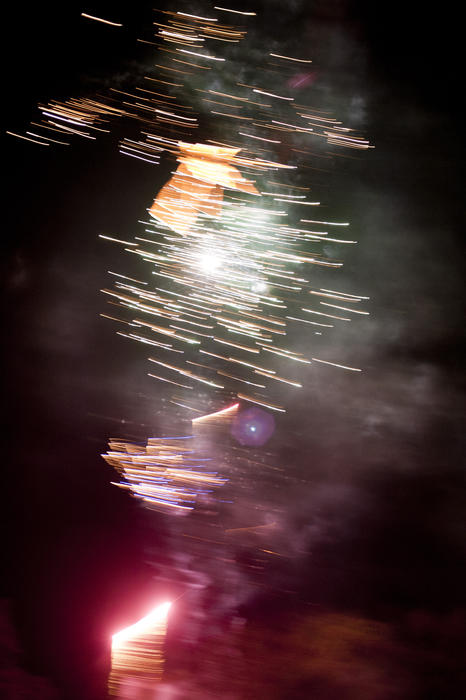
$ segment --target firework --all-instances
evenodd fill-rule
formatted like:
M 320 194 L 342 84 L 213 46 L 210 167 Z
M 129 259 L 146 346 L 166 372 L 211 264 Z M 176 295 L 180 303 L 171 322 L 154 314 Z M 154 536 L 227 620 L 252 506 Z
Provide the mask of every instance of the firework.
M 123 698 L 134 698 L 142 696 L 160 680 L 162 675 L 164 658 L 163 647 L 167 623 L 167 619 L 171 603 L 167 602 L 157 606 L 144 617 L 134 624 L 113 635 L 111 653 L 111 671 L 108 682 L 109 694 Z
M 148 382 L 169 389 L 169 401 L 192 417 L 192 436 L 152 438 L 141 444 L 113 438 L 103 459 L 120 475 L 116 484 L 147 506 L 167 513 L 188 514 L 227 481 L 224 472 L 247 489 L 250 501 L 256 500 L 254 474 L 282 472 L 283 468 L 250 458 L 250 448 L 262 447 L 274 433 L 277 418 L 296 398 L 313 368 L 360 372 L 342 357 L 319 357 L 318 336 L 369 312 L 362 307 L 369 297 L 328 288 L 314 278 L 315 269 L 340 270 L 344 248 L 358 242 L 346 233 L 350 224 L 321 212 L 321 198 L 313 193 L 314 182 L 305 175 L 321 173 L 341 150 L 364 151 L 371 147 L 368 141 L 318 104 L 300 104 L 297 90 L 314 80 L 302 65 L 312 62 L 304 55 L 287 55 L 263 47 L 243 60 L 237 45 L 246 40 L 247 28 L 227 22 L 256 14 L 215 6 L 207 16 L 173 11 L 157 12 L 153 33 L 140 41 L 157 50 L 145 77 L 91 96 L 55 100 L 39 105 L 40 116 L 24 134 L 8 133 L 39 146 L 66 146 L 79 137 L 91 140 L 108 133 L 116 120 L 126 135 L 118 141 L 120 153 L 153 168 L 169 163 L 173 170 L 160 186 L 135 236 L 101 233 L 101 239 L 120 248 L 135 272 L 109 271 L 112 280 L 102 291 L 110 306 L 100 315 L 116 325 L 117 335 L 145 347 Z M 168 603 L 113 637 L 109 691 L 122 697 L 143 694 L 161 675 Z M 257 524 L 257 513 L 247 527 L 232 527 L 212 538 L 210 523 L 198 521 L 198 530 L 190 532 L 196 514 L 181 520 L 189 531 L 182 534 L 200 549 L 208 543 L 224 566 L 229 538 L 266 536 L 276 523 Z M 237 443 L 220 467 L 206 455 L 214 430 L 219 444 L 226 445 L 231 434 Z M 87 19 L 119 27 L 117 23 L 82 13 Z M 261 549 L 266 555 L 281 556 L 273 549 Z
M 311 266 L 340 268 L 342 261 L 327 258 L 321 251 L 322 244 L 329 241 L 346 245 L 356 241 L 330 236 L 328 230 L 335 222 L 296 220 L 296 209 L 305 205 L 319 206 L 304 195 L 289 194 L 284 185 L 269 184 L 269 191 L 262 190 L 260 198 L 247 199 L 234 193 L 235 183 L 228 184 L 218 173 L 227 165 L 196 158 L 196 177 L 176 174 L 162 189 L 149 212 L 166 225 L 144 222 L 144 233 L 135 237 L 131 247 L 122 242 L 127 253 L 138 257 L 145 271 L 139 282 L 117 278 L 113 287 L 102 290 L 125 314 L 109 317 L 130 327 L 118 334 L 158 350 L 147 359 L 157 367 L 158 373 L 148 373 L 150 377 L 172 384 L 183 390 L 180 400 L 192 408 L 207 408 L 198 402 L 199 386 L 209 386 L 223 402 L 240 399 L 279 412 L 285 410 L 280 398 L 290 401 L 290 392 L 302 388 L 303 369 L 319 358 L 306 357 L 287 344 L 289 328 L 298 324 L 318 334 L 340 322 L 348 322 L 353 314 L 368 314 L 357 307 L 367 298 L 313 287 L 309 277 Z M 275 165 L 263 161 L 254 165 L 262 178 Z M 199 174 L 212 166 L 220 168 L 216 175 Z M 208 192 L 204 197 L 194 188 L 205 187 Z M 327 362 L 346 369 L 356 369 L 343 364 Z M 222 196 L 219 183 L 226 189 Z M 187 180 L 182 185 L 176 177 Z
M 224 484 L 225 480 L 210 468 L 211 460 L 206 457 L 202 458 L 195 454 L 192 436 L 173 438 L 151 438 L 144 446 L 117 440 L 110 440 L 109 444 L 110 450 L 103 456 L 106 462 L 117 470 L 121 477 L 120 482 L 114 484 L 127 490 L 134 496 L 142 500 L 144 504 L 155 509 L 180 513 L 192 510 L 197 499 L 207 495 L 215 488 Z

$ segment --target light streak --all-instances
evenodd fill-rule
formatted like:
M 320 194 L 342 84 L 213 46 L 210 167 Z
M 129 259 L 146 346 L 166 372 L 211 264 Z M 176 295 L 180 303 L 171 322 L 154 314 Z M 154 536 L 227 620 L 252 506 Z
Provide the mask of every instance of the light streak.
M 50 138 L 50 137 L 37 134 L 33 132 L 27 131 L 26 133 L 31 136 L 35 136 L 38 138 L 55 143 L 63 145 L 69 145 L 69 143 Z
M 182 16 L 188 17 L 193 19 L 211 22 L 216 22 L 219 20 L 216 18 L 208 18 L 187 13 L 182 12 L 178 12 L 175 14 Z
M 340 226 L 349 226 L 349 222 L 330 222 L 326 221 L 310 220 L 302 219 L 299 221 L 306 223 L 313 223 L 325 225 Z
M 271 404 L 267 402 L 253 397 L 238 393 L 238 397 L 244 400 L 264 407 L 274 411 L 283 412 L 287 412 L 283 407 Z
M 125 642 L 134 637 L 146 634 L 151 634 L 154 627 L 158 626 L 162 622 L 166 621 L 171 605 L 170 601 L 159 605 L 137 622 L 123 629 L 112 636 L 112 649 L 119 649 Z
M 201 495 L 223 485 L 226 480 L 210 469 L 206 469 L 207 460 L 194 452 L 192 446 L 192 436 L 178 438 L 150 438 L 145 446 L 113 439 L 109 441 L 109 451 L 101 457 L 120 474 L 120 481 L 113 484 L 131 492 L 134 497 L 141 499 L 150 499 L 151 506 L 163 512 L 167 509 L 173 512 L 191 510 Z
M 224 409 L 192 419 L 192 423 L 198 423 L 207 421 L 212 419 L 217 418 L 223 417 L 229 415 L 233 412 L 237 411 L 239 407 L 239 403 L 236 403 L 231 406 L 227 407 Z
M 133 246 L 137 246 L 137 243 L 133 242 L 130 242 L 123 240 L 115 238 L 101 234 L 99 234 L 99 238 L 100 238 L 114 242 L 120 243 L 126 245 Z
M 323 289 L 322 287 L 321 291 L 343 296 L 350 298 L 352 298 L 358 300 L 369 300 L 370 298 L 371 297 L 351 294 L 343 292 L 337 292 L 333 290 Z
M 171 607 L 171 602 L 165 602 L 157 606 L 144 617 L 134 624 L 127 627 L 112 636 L 111 657 L 111 671 L 109 676 L 108 687 L 110 695 L 126 696 L 126 689 L 130 686 L 138 692 L 146 692 L 161 680 L 164 660 L 163 647 L 166 631 L 168 614 Z
M 37 144 L 40 145 L 48 146 L 49 144 L 41 141 L 23 136 L 10 131 L 6 131 L 7 134 L 10 135 L 14 136 L 18 138 L 32 142 Z
M 253 92 L 271 97 L 288 101 L 294 101 L 294 98 L 281 96 L 273 93 L 271 93 L 254 88 Z
M 91 20 L 97 21 L 109 25 L 117 27 L 121 27 L 124 25 L 120 23 L 117 23 L 94 16 L 85 13 L 81 13 L 81 16 Z
M 211 60 L 224 62 L 226 59 L 200 53 L 187 50 L 183 49 L 177 49 L 179 52 L 192 55 L 206 59 Z
M 248 16 L 256 16 L 256 12 L 239 11 L 234 9 L 230 9 L 216 6 L 214 6 L 214 10 L 215 9 L 222 11 L 233 13 Z
M 370 312 L 353 309 L 346 307 L 339 306 L 337 305 L 324 302 L 320 302 L 322 305 L 353 313 L 367 315 L 369 315 L 369 313 Z
M 313 357 L 312 359 L 313 361 L 333 366 L 339 368 L 345 369 L 351 371 L 361 372 L 362 371 L 360 368 L 356 368 L 343 365 L 324 360 Z
M 311 60 L 299 59 L 282 55 L 273 53 L 269 53 L 270 56 L 279 58 L 292 61 L 294 62 L 305 63 L 312 63 L 312 61 Z

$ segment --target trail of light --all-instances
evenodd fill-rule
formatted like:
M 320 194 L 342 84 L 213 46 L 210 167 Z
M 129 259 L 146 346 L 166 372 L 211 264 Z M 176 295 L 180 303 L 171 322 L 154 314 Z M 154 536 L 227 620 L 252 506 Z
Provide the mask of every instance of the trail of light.
M 133 637 L 151 633 L 153 627 L 161 622 L 166 620 L 171 606 L 170 601 L 159 605 L 137 622 L 125 628 L 112 636 L 112 649 L 117 648 L 126 641 Z
M 176 14 L 181 16 L 188 17 L 193 19 L 206 21 L 211 22 L 216 22 L 219 20 L 216 18 L 208 18 L 191 14 L 178 11 Z
M 361 369 L 347 366 L 316 358 L 313 357 L 312 360 L 325 364 L 352 371 L 356 371 L 358 372 L 362 371 Z
M 238 397 L 249 402 L 265 407 L 278 412 L 286 412 L 284 408 L 276 405 L 273 405 L 264 401 L 242 394 L 238 393 Z
M 124 697 L 129 686 L 133 686 L 136 692 L 148 690 L 161 679 L 164 659 L 163 646 L 166 631 L 168 614 L 171 606 L 171 602 L 166 602 L 157 606 L 144 617 L 134 624 L 127 627 L 112 636 L 111 661 L 111 670 L 108 683 L 109 694 Z
M 213 413 L 198 417 L 192 420 L 192 423 L 198 423 L 203 422 L 210 419 L 224 416 L 228 415 L 235 411 L 239 408 L 239 403 L 233 404 L 233 405 L 221 410 L 217 411 Z
M 112 237 L 101 234 L 99 234 L 99 238 L 100 238 L 114 242 L 120 243 L 126 245 L 132 246 L 136 246 L 137 244 L 136 243 L 123 240 L 114 238 Z
M 283 59 L 301 63 L 312 63 L 312 61 L 310 60 L 299 59 L 286 56 L 278 54 L 271 53 L 268 55 L 275 57 Z
M 207 459 L 196 456 L 188 442 L 193 438 L 189 437 L 178 438 L 152 438 L 143 446 L 123 441 L 110 440 L 108 452 L 102 455 L 106 462 L 120 473 L 121 481 L 114 485 L 131 492 L 136 498 L 151 499 L 152 504 L 162 510 L 166 508 L 184 510 L 192 508 L 198 497 L 208 490 L 224 485 L 225 480 L 212 471 L 206 471 L 204 464 Z
M 271 93 L 254 88 L 253 92 L 275 98 L 288 101 L 294 101 L 294 98 L 281 96 L 273 93 Z
M 321 301 L 320 303 L 325 306 L 326 306 L 358 314 L 369 315 L 369 312 L 365 311 L 358 310 L 340 306 Z
M 239 11 L 234 9 L 230 9 L 216 6 L 215 5 L 214 9 L 227 12 L 243 15 L 250 16 L 256 16 L 256 12 Z
M 15 133 L 10 131 L 6 131 L 7 134 L 10 135 L 14 136 L 18 138 L 32 142 L 37 144 L 40 145 L 48 146 L 50 144 L 39 141 L 35 140 L 37 139 L 32 139 Z
M 118 23 L 117 23 L 107 20 L 94 16 L 85 13 L 81 13 L 81 16 L 91 20 L 94 20 L 109 25 L 118 27 L 122 27 L 123 25 L 124 24 Z
M 343 292 L 337 292 L 332 290 L 324 289 L 322 287 L 321 291 L 328 292 L 334 294 L 340 295 L 351 298 L 359 300 L 359 299 L 368 300 L 370 299 L 370 297 L 350 294 Z

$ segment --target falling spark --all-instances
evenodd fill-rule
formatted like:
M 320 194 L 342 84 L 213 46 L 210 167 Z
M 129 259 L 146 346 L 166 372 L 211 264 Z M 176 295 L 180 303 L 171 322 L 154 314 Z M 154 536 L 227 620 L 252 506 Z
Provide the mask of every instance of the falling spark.
M 356 371 L 358 372 L 362 371 L 361 369 L 347 366 L 320 359 L 312 357 L 312 361 L 319 362 L 325 364 L 352 371 Z
M 269 53 L 270 56 L 279 58 L 296 62 L 303 63 L 312 63 L 312 61 L 311 60 L 299 59 L 282 55 L 273 53 Z
M 221 410 L 217 411 L 213 413 L 198 417 L 192 420 L 192 423 L 195 424 L 208 421 L 214 419 L 227 416 L 233 412 L 238 410 L 239 406 L 239 402 L 233 405 Z
M 124 26 L 120 23 L 117 23 L 94 16 L 85 13 L 81 13 L 81 16 L 86 18 L 92 20 L 107 24 L 113 26 L 120 27 Z
M 230 9 L 221 7 L 215 6 L 214 10 L 215 9 L 222 11 L 249 16 L 256 16 L 256 13 L 254 12 L 239 11 L 234 9 Z

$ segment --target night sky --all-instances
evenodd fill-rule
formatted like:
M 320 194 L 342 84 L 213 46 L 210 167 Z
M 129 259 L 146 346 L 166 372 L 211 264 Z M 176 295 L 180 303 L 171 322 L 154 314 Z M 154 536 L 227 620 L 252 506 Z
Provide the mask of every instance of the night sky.
M 101 457 L 110 436 L 142 439 L 179 429 L 179 421 L 168 414 L 164 391 L 147 378 L 143 351 L 115 334 L 102 317 L 107 270 L 125 268 L 121 252 L 97 237 L 101 232 L 127 238 L 170 172 L 170 162 L 155 168 L 118 154 L 117 143 L 125 128 L 114 123 L 111 133 L 93 142 L 74 142 L 64 149 L 44 148 L 5 135 L 7 189 L 3 285 L 5 366 L 4 555 L 5 565 L 1 643 L 5 653 L 1 681 L 9 697 L 104 699 L 111 633 L 141 616 L 159 596 L 183 595 L 175 609 L 167 642 L 166 680 L 158 698 L 299 698 L 369 700 L 458 698 L 464 685 L 465 638 L 463 380 L 460 168 L 459 49 L 453 18 L 407 10 L 404 3 L 292 0 L 287 4 L 271 1 L 240 6 L 259 12 L 250 32 L 268 51 L 281 47 L 312 57 L 314 76 L 299 96 L 304 102 L 315 88 L 328 95 L 329 104 L 373 142 L 375 149 L 340 158 L 322 184 L 332 215 L 348 221 L 359 244 L 346 251 L 343 271 L 316 272 L 320 284 L 370 296 L 370 316 L 334 330 L 319 346 L 323 356 L 364 369 L 359 374 L 313 364 L 302 390 L 285 416 L 277 416 L 275 433 L 261 452 L 281 470 L 228 483 L 224 528 L 273 523 L 265 536 L 230 545 L 231 560 L 220 572 L 211 553 L 182 542 L 178 520 L 147 510 L 109 483 L 116 477 Z M 98 2 L 86 6 L 72 1 L 55 13 L 49 7 L 8 8 L 4 129 L 22 133 L 37 114 L 36 103 L 123 85 L 144 75 L 150 55 L 136 40 L 153 20 L 151 3 Z M 109 28 L 80 18 L 83 11 L 124 23 L 123 29 Z M 260 547 L 280 554 L 266 558 L 261 575 L 255 573 L 252 552 Z

